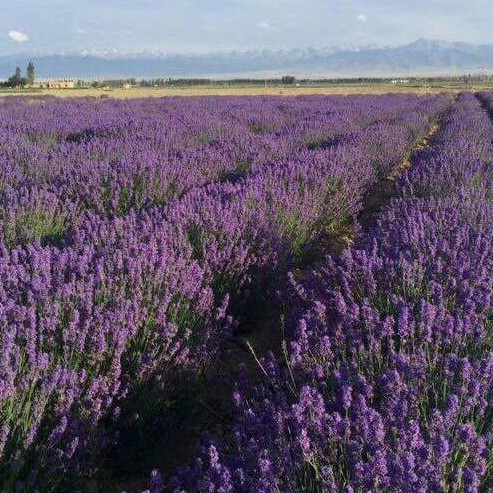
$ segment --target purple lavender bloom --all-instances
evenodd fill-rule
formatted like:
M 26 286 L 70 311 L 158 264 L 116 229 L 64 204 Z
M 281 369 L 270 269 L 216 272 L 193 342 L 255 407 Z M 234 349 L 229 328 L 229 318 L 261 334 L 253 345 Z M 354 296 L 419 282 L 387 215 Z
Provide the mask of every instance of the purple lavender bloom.
M 28 481 L 29 471 L 36 470 L 36 482 L 55 481 L 83 468 L 86 455 L 102 453 L 133 415 L 147 407 L 141 396 L 171 400 L 167 382 L 184 384 L 213 362 L 237 326 L 249 289 L 275 290 L 293 266 L 303 264 L 322 241 L 353 223 L 361 209 L 363 197 L 380 177 L 387 176 L 451 104 L 451 96 L 390 95 L 385 97 L 217 98 L 110 101 L 45 99 L 42 105 L 21 99 L 1 101 L 0 148 L 0 481 L 7 486 Z M 465 255 L 455 255 L 448 238 L 432 250 L 444 258 L 435 271 L 434 285 L 425 286 L 403 254 L 399 267 L 410 282 L 403 289 L 431 292 L 426 302 L 434 306 L 418 321 L 408 298 L 397 292 L 402 340 L 389 340 L 397 322 L 391 310 L 382 321 L 378 307 L 388 301 L 379 291 L 363 302 L 354 294 L 349 273 L 337 275 L 348 285 L 321 298 L 306 314 L 306 330 L 292 354 L 296 374 L 315 371 L 316 379 L 332 378 L 331 359 L 341 354 L 347 327 L 357 343 L 350 348 L 366 359 L 370 346 L 386 348 L 385 361 L 393 359 L 393 345 L 412 347 L 415 332 L 445 332 L 436 338 L 455 345 L 451 331 L 458 325 L 463 348 L 474 334 L 484 340 L 481 326 L 489 299 L 488 240 L 480 235 L 488 224 L 485 217 L 475 231 L 453 237 L 484 256 L 452 269 L 449 282 L 441 282 L 449 273 L 446 258 L 462 261 Z M 283 464 L 295 464 L 296 457 L 305 456 L 303 467 L 293 467 L 298 478 L 317 476 L 334 485 L 341 475 L 329 460 L 317 464 L 327 433 L 334 428 L 334 458 L 344 446 L 335 438 L 357 432 L 382 441 L 386 422 L 372 402 L 376 390 L 372 375 L 354 377 L 353 368 L 341 368 L 342 381 L 327 382 L 321 391 L 311 378 L 302 381 L 300 399 L 284 396 L 284 388 L 261 416 L 253 407 L 247 422 L 268 437 L 272 431 L 306 437 L 302 447 L 281 442 L 276 454 L 260 439 L 247 444 L 242 454 L 249 466 L 223 464 L 210 447 L 199 470 L 211 469 L 201 484 L 202 491 L 244 491 L 271 491 L 282 486 Z M 388 484 L 391 459 L 355 439 L 345 466 L 365 473 L 373 465 L 379 476 L 367 488 Z M 307 363 L 305 347 L 314 336 L 315 327 L 328 315 L 337 315 L 339 324 L 322 332 L 320 360 Z M 380 252 L 366 254 L 368 271 L 379 277 Z M 441 299 L 468 308 L 451 310 L 435 302 Z M 384 338 L 374 340 L 362 328 L 362 322 Z M 461 116 L 474 105 L 463 96 Z M 326 403 L 328 384 L 338 391 Z M 314 423 L 308 418 L 311 405 L 316 405 Z M 406 394 L 399 406 L 413 408 Z M 359 414 L 371 415 L 370 425 Z M 478 412 L 489 415 L 486 404 Z M 483 217 L 472 209 L 465 214 Z M 475 122 L 470 131 L 483 129 Z M 466 464 L 474 473 L 478 466 Z
M 249 492 L 264 491 L 267 483 L 271 491 L 400 492 L 479 492 L 491 490 L 491 460 L 493 416 L 493 349 L 491 338 L 493 243 L 493 211 L 490 198 L 491 172 L 493 161 L 493 125 L 477 97 L 463 93 L 445 116 L 441 129 L 431 146 L 418 154 L 410 170 L 396 187 L 399 197 L 381 212 L 372 228 L 338 259 L 329 258 L 291 292 L 299 294 L 299 318 L 286 361 L 277 361 L 272 355 L 263 362 L 258 385 L 241 380 L 235 393 L 236 418 L 233 430 L 234 444 L 230 453 L 221 454 L 221 466 L 229 471 L 236 491 Z M 186 492 L 200 492 L 202 478 L 212 476 L 201 452 L 194 466 L 174 481 Z M 493 108 L 492 94 L 479 96 L 486 108 Z M 233 482 L 241 477 L 241 485 Z

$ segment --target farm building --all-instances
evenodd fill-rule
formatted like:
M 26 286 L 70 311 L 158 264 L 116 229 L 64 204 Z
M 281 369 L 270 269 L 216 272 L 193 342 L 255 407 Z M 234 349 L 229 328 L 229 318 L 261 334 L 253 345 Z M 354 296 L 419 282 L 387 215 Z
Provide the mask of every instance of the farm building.
M 50 89 L 71 89 L 75 88 L 75 81 L 70 79 L 62 79 L 60 80 L 51 80 L 37 83 L 32 86 L 34 87 Z

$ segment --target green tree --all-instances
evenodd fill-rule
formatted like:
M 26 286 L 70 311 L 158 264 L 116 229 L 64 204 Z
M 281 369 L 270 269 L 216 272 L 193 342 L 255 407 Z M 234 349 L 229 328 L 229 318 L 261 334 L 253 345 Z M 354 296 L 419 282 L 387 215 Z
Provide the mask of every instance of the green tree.
M 27 67 L 27 82 L 29 85 L 33 85 L 35 81 L 35 67 L 33 62 L 31 61 L 30 61 Z
M 11 87 L 16 87 L 23 86 L 27 83 L 27 79 L 22 77 L 21 70 L 19 67 L 16 67 L 15 74 L 10 77 L 7 82 L 7 85 Z
M 281 83 L 284 84 L 294 84 L 296 80 L 297 79 L 293 76 L 286 75 L 288 76 L 282 76 Z

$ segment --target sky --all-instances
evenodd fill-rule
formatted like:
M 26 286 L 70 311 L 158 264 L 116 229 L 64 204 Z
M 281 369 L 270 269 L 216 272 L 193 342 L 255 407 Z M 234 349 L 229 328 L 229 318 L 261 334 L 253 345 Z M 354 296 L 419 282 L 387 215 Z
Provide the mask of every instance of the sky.
M 12 1 L 0 0 L 0 55 L 85 52 L 92 53 L 114 51 L 119 53 L 138 52 L 147 50 L 174 53 L 218 52 L 264 48 L 273 49 L 296 47 L 361 46 L 363 45 L 394 46 L 411 42 L 419 38 L 425 38 L 476 43 L 493 43 L 493 11 L 490 0 L 18 0 Z

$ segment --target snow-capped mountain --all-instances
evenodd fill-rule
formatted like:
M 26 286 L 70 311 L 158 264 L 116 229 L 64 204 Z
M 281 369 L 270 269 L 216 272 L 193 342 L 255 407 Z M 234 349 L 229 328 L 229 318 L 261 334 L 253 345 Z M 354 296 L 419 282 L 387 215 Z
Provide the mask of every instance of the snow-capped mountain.
M 38 78 L 71 77 L 81 78 L 160 77 L 238 77 L 273 76 L 284 74 L 309 77 L 352 77 L 406 75 L 447 75 L 478 71 L 493 71 L 493 45 L 476 45 L 460 42 L 452 42 L 437 40 L 420 39 L 407 45 L 391 47 L 362 46 L 358 47 L 296 48 L 277 50 L 253 50 L 242 52 L 199 54 L 173 54 L 157 51 L 137 53 L 119 53 L 114 50 L 68 54 L 0 56 L 0 78 L 5 78 L 12 74 L 17 65 L 24 67 L 31 58 L 35 62 Z

